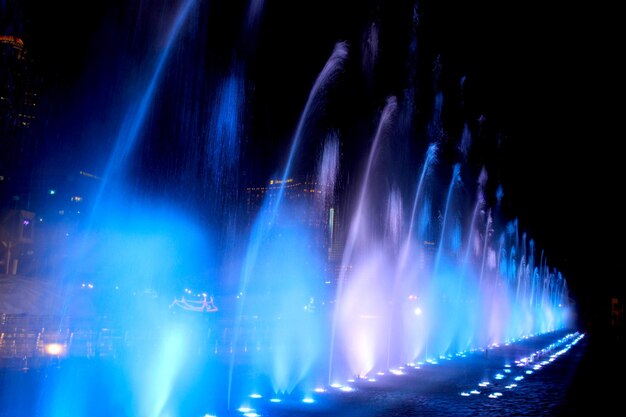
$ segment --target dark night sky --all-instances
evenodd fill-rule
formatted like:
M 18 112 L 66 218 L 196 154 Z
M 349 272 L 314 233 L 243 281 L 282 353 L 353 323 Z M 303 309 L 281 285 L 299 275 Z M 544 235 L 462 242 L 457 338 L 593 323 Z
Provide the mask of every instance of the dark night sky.
M 466 76 L 465 114 L 474 127 L 479 116 L 485 116 L 485 138 L 475 141 L 476 153 L 496 167 L 493 174 L 504 185 L 506 209 L 537 242 L 537 246 L 545 249 L 551 264 L 564 272 L 582 305 L 593 305 L 610 294 L 623 291 L 622 240 L 624 235 L 623 204 L 617 201 L 623 189 L 618 172 L 622 157 L 617 147 L 623 134 L 618 123 L 623 93 L 622 66 L 619 62 L 617 12 L 591 2 L 526 2 L 478 1 L 455 2 L 439 1 L 419 1 L 420 23 L 418 27 L 418 91 L 423 109 L 432 102 L 432 68 L 436 55 L 440 55 L 443 88 L 453 104 L 461 77 Z M 379 84 L 380 97 L 403 88 L 396 75 L 406 70 L 406 45 L 396 40 L 407 40 L 412 2 L 340 1 L 321 0 L 316 2 L 266 1 L 252 70 L 266 78 L 267 86 L 259 82 L 256 91 L 265 102 L 266 127 L 277 139 L 291 134 L 306 94 L 336 41 L 360 37 L 366 23 L 377 17 L 381 29 L 380 78 L 390 78 Z M 44 77 L 44 101 L 54 110 L 42 118 L 62 132 L 63 128 L 49 120 L 60 113 L 76 111 L 84 83 L 96 76 L 89 59 L 115 50 L 104 39 L 130 40 L 130 28 L 111 26 L 111 22 L 121 21 L 130 2 L 108 1 L 81 2 L 68 0 L 56 2 L 25 1 L 25 29 L 32 53 Z M 228 17 L 237 15 L 238 5 L 214 7 L 226 15 L 208 33 L 230 39 L 219 48 L 226 57 L 238 29 Z M 233 2 L 245 9 L 247 2 Z M 449 118 L 459 117 L 450 109 Z M 142 47 L 130 42 L 123 46 Z

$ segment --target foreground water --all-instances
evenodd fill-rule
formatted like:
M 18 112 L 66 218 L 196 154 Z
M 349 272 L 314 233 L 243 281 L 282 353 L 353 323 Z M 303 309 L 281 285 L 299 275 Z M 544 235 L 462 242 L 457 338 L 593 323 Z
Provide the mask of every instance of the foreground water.
M 443 357 L 432 363 L 415 364 L 391 370 L 384 375 L 375 375 L 371 380 L 341 381 L 341 386 L 320 386 L 310 394 L 298 389 L 283 396 L 272 393 L 269 381 L 247 364 L 245 355 L 240 355 L 241 363 L 236 367 L 233 383 L 232 404 L 227 404 L 228 353 L 203 351 L 199 339 L 181 340 L 191 357 L 178 372 L 175 385 L 158 395 L 167 376 L 150 371 L 156 350 L 147 345 L 117 351 L 110 355 L 50 357 L 26 369 L 5 366 L 0 372 L 0 416 L 136 416 L 257 416 L 398 416 L 543 415 L 548 416 L 574 413 L 568 393 L 589 343 L 588 337 L 575 332 L 559 331 L 540 335 L 483 351 L 475 351 L 462 356 Z M 173 362 L 179 359 L 161 354 L 160 362 Z M 164 402 L 155 409 L 144 403 Z M 130 360 L 137 366 L 129 367 Z

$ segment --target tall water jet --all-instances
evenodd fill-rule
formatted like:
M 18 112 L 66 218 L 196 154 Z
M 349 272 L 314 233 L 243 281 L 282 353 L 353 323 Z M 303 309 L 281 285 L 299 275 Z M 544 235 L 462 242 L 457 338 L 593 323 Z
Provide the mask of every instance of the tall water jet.
M 475 296 L 468 297 L 470 300 L 463 300 L 463 296 L 471 287 L 471 283 L 466 282 L 471 278 L 470 270 L 472 265 L 471 260 L 476 258 L 481 251 L 480 246 L 480 235 L 476 232 L 479 215 L 483 210 L 486 203 L 484 194 L 484 190 L 487 180 L 487 173 L 484 166 L 479 176 L 478 183 L 478 189 L 476 195 L 476 202 L 472 214 L 468 230 L 461 270 L 458 277 L 457 290 L 455 298 L 460 304 L 459 314 L 463 319 L 464 325 L 460 326 L 458 333 L 455 337 L 456 341 L 456 349 L 460 351 L 467 349 L 471 346 L 474 334 L 474 330 L 478 324 L 477 321 L 478 314 L 475 307 L 471 309 L 471 304 L 477 300 Z
M 400 354 L 400 363 L 408 363 L 414 360 L 421 349 L 420 342 L 423 338 L 423 321 L 416 324 L 415 316 L 421 314 L 421 309 L 415 294 L 419 293 L 417 280 L 419 279 L 418 274 L 414 265 L 409 265 L 409 257 L 411 253 L 415 253 L 419 247 L 424 246 L 414 241 L 414 231 L 418 206 L 423 197 L 425 179 L 427 174 L 431 171 L 432 165 L 436 163 L 438 147 L 437 143 L 433 143 L 427 148 L 426 156 L 417 183 L 412 206 L 408 229 L 395 269 L 394 284 L 394 300 L 400 300 L 399 311 L 395 311 L 401 318 L 399 326 L 402 330 L 404 345 Z M 388 350 L 391 355 L 391 335 L 393 331 L 389 331 Z M 408 297 L 411 302 L 408 309 L 405 305 L 404 297 Z M 393 329 L 394 315 L 392 315 L 389 325 L 390 329 Z M 427 214 L 422 216 L 424 219 L 428 218 Z M 388 360 L 388 367 L 391 365 Z
M 385 351 L 385 332 L 384 327 L 386 310 L 385 306 L 388 301 L 382 276 L 385 272 L 385 264 L 384 247 L 378 242 L 372 241 L 373 237 L 370 233 L 371 224 L 367 223 L 368 190 L 375 160 L 378 155 L 380 144 L 397 108 L 396 97 L 389 97 L 381 114 L 377 130 L 372 143 L 361 182 L 356 204 L 346 240 L 338 283 L 335 310 L 333 314 L 329 361 L 329 382 L 334 377 L 335 345 L 337 335 L 341 338 L 343 350 L 341 354 L 345 355 L 349 372 L 353 375 L 365 375 L 372 370 Z
M 319 353 L 321 335 L 312 329 L 317 326 L 311 322 L 308 330 L 299 320 L 303 306 L 311 297 L 316 298 L 315 277 L 323 274 L 320 260 L 315 254 L 306 256 L 314 239 L 306 224 L 290 218 L 289 214 L 300 210 L 284 201 L 285 189 L 289 185 L 293 161 L 298 152 L 305 127 L 315 103 L 322 99 L 321 95 L 329 84 L 333 82 L 341 70 L 348 53 L 346 43 L 339 42 L 317 78 L 310 92 L 293 137 L 281 178 L 277 182 L 279 187 L 271 202 L 267 197 L 254 223 L 242 267 L 240 285 L 240 294 L 272 294 L 273 309 L 266 313 L 272 321 L 278 318 L 284 321 L 272 324 L 272 340 L 281 348 L 275 350 L 271 357 L 267 358 L 261 366 L 270 378 L 275 392 L 291 392 L 307 373 Z M 245 298 L 238 306 L 235 331 L 237 332 L 245 308 L 258 312 L 261 306 Z M 230 400 L 235 358 L 233 354 L 231 361 L 228 387 L 228 405 Z M 303 259 L 310 264 L 307 268 L 301 268 Z M 264 248 L 264 258 L 261 263 L 259 255 Z M 293 256 L 284 257 L 285 250 Z M 235 343 L 239 337 L 235 334 Z

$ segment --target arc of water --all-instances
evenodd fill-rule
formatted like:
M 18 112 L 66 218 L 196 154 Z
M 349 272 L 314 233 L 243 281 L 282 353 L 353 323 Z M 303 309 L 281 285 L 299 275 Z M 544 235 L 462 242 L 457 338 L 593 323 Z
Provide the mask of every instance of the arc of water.
M 134 147 L 138 139 L 141 130 L 144 124 L 147 113 L 152 103 L 158 84 L 174 43 L 178 36 L 195 0 L 186 0 L 180 8 L 177 14 L 173 24 L 168 34 L 166 43 L 164 48 L 157 60 L 151 76 L 139 102 L 131 105 L 122 124 L 118 133 L 114 148 L 111 154 L 101 182 L 100 188 L 95 200 L 94 208 L 98 206 L 104 191 L 112 177 L 124 162 Z
M 369 153 L 366 167 L 357 202 L 357 206 L 355 215 L 350 225 L 348 236 L 342 258 L 342 265 L 337 288 L 335 307 L 333 317 L 330 341 L 329 368 L 329 384 L 332 383 L 332 378 L 334 351 L 338 313 L 343 293 L 343 284 L 345 279 L 346 271 L 345 266 L 351 261 L 358 232 L 362 225 L 366 195 L 370 179 L 371 172 L 374 161 L 384 129 L 388 124 L 397 107 L 397 100 L 395 96 L 390 96 L 387 100 L 384 108 L 382 112 L 375 136 Z
M 299 120 L 295 133 L 292 139 L 290 150 L 281 179 L 281 183 L 274 204 L 269 213 L 261 213 L 261 216 L 266 216 L 254 226 L 259 228 L 251 235 L 243 267 L 240 286 L 241 292 L 245 292 L 247 288 L 260 251 L 261 243 L 266 238 L 272 227 L 280 210 L 285 191 L 285 187 L 290 174 L 293 161 L 299 147 L 304 127 L 309 116 L 314 102 L 325 86 L 335 79 L 348 55 L 347 42 L 337 42 L 330 57 L 316 79 Z M 235 354 L 232 354 L 228 379 L 227 402 L 228 408 L 230 407 L 233 376 L 235 360 Z M 245 304 L 241 302 L 238 307 L 235 328 L 234 341 L 237 342 L 239 335 L 239 322 Z
M 454 187 L 460 180 L 460 164 L 456 163 L 453 168 L 453 172 L 447 195 L 440 235 L 440 239 L 435 261 L 434 270 L 433 274 L 435 279 L 438 273 L 439 267 L 444 246 L 444 241 L 448 215 L 451 198 L 453 193 Z

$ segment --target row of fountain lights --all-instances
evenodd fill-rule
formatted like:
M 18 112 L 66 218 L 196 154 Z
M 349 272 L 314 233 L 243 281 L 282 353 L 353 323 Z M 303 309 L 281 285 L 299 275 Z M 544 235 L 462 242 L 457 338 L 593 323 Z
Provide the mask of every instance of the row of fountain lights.
M 507 390 L 511 390 L 517 387 L 519 382 L 525 379 L 525 375 L 531 375 L 549 365 L 579 342 L 585 335 L 575 332 L 567 335 L 555 342 L 542 349 L 536 351 L 530 355 L 513 362 L 523 373 L 512 378 L 515 381 L 503 387 Z M 513 372 L 511 364 L 505 364 L 502 371 L 504 373 L 498 372 L 494 377 L 495 381 L 499 381 L 504 379 Z M 464 391 L 460 393 L 461 396 L 468 397 L 481 394 L 480 390 L 475 388 L 470 391 Z M 487 395 L 492 399 L 501 397 L 504 393 L 494 390 Z M 491 385 L 491 381 L 482 381 L 477 384 L 479 388 L 486 389 Z
M 544 348 L 536 351 L 530 355 L 514 362 L 517 367 L 524 371 L 525 375 L 531 375 L 549 365 L 579 342 L 586 335 L 577 332 L 568 334 Z M 357 378 L 347 379 L 347 384 L 334 383 L 329 386 L 334 390 L 348 393 L 357 390 L 351 384 L 355 383 Z M 425 362 L 417 362 L 389 370 L 390 374 L 399 376 L 405 374 L 407 369 L 421 369 Z M 236 410 L 241 413 L 243 417 L 260 417 L 255 408 L 245 405 Z M 511 364 L 505 364 L 502 373 L 498 372 L 493 378 L 498 381 L 504 379 L 513 372 Z M 513 377 L 515 382 L 506 385 L 505 389 L 512 390 L 525 378 L 523 374 Z M 469 391 L 464 391 L 459 394 L 465 397 L 480 395 L 481 391 L 476 388 Z M 530 335 L 505 343 L 505 347 L 516 342 L 534 337 L 536 335 Z M 307 404 L 311 404 L 315 402 L 314 396 L 306 396 L 301 401 Z M 465 358 L 468 353 L 474 353 L 479 349 L 473 349 L 467 352 L 459 352 L 455 356 Z M 502 393 L 498 391 L 493 391 L 487 396 L 493 399 L 501 397 Z M 492 384 L 488 381 L 482 381 L 478 383 L 478 387 L 484 389 Z M 328 389 L 323 387 L 319 387 L 314 390 L 317 394 L 327 393 Z M 453 355 L 440 355 L 439 360 L 453 360 Z M 377 382 L 375 377 L 362 377 L 357 379 L 372 382 Z M 261 394 L 253 393 L 249 397 L 256 400 L 263 398 Z M 428 359 L 425 364 L 438 365 L 438 361 L 434 359 Z M 279 403 L 283 401 L 279 398 L 275 397 L 268 400 L 272 403 Z M 498 348 L 499 344 L 492 344 L 487 348 Z M 378 372 L 377 376 L 384 376 L 385 372 Z M 217 417 L 207 413 L 204 417 Z

